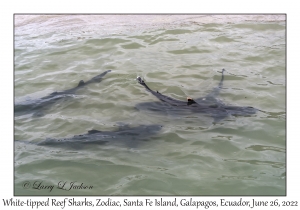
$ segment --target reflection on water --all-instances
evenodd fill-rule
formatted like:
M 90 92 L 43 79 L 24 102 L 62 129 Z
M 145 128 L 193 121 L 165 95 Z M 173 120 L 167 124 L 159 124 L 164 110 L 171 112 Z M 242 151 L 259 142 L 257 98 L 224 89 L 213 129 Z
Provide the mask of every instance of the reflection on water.
M 264 151 L 269 150 L 277 152 L 284 152 L 285 154 L 286 150 L 283 148 L 275 147 L 271 146 L 257 145 L 252 145 L 252 146 L 245 148 L 248 149 L 256 151 Z
M 113 70 L 104 77 L 100 83 L 93 83 L 80 89 L 67 100 L 60 100 L 43 110 L 43 115 L 35 116 L 31 114 L 14 115 L 15 154 L 15 195 L 22 195 L 284 195 L 286 190 L 285 131 L 286 116 L 285 93 L 286 82 L 285 73 L 285 15 L 141 15 L 137 16 L 127 15 L 31 15 L 27 16 L 15 15 L 15 76 L 15 106 L 40 99 L 56 91 L 68 90 L 77 86 L 80 80 L 87 81 L 109 69 Z M 135 79 L 140 75 L 152 89 L 175 99 L 184 101 L 188 97 L 196 99 L 206 96 L 219 84 L 222 68 L 226 69 L 223 86 L 217 99 L 222 103 L 234 106 L 251 106 L 261 111 L 251 116 L 228 116 L 215 124 L 210 116 L 189 112 L 182 114 L 168 110 L 164 112 L 158 99 L 143 88 Z M 163 125 L 160 130 L 153 135 L 144 136 L 143 142 L 137 143 L 127 136 L 119 139 L 130 144 L 86 144 L 83 149 L 41 146 L 27 142 L 41 142 L 47 139 L 71 139 L 90 130 L 100 130 L 106 132 L 118 130 L 121 125 L 127 125 L 132 128 L 140 126 Z M 75 181 L 94 186 L 90 191 L 63 191 L 55 188 L 52 192 L 21 188 L 24 181 L 43 180 L 44 183 L 57 185 L 62 180 L 69 182 Z M 152 104 L 141 110 L 138 104 Z

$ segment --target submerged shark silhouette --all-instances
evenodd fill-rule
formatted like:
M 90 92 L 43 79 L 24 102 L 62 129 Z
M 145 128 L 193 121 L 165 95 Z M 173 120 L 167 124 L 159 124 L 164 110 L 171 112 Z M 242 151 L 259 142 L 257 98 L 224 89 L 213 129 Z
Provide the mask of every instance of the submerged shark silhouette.
M 14 113 L 19 116 L 22 115 L 32 113 L 35 115 L 33 116 L 39 116 L 43 115 L 42 111 L 48 107 L 48 108 L 52 105 L 61 100 L 73 96 L 77 91 L 85 86 L 90 84 L 92 83 L 96 83 L 101 81 L 103 76 L 104 76 L 109 72 L 112 70 L 108 70 L 100 74 L 85 82 L 82 79 L 76 87 L 66 90 L 57 92 L 54 92 L 49 95 L 39 99 L 27 101 L 23 102 L 19 104 L 15 104 L 14 109 Z
M 214 88 L 211 93 L 204 97 L 200 98 L 194 100 L 194 99 L 188 97 L 186 101 L 175 99 L 162 94 L 157 91 L 154 91 L 148 87 L 146 83 L 140 78 L 142 77 L 137 77 L 138 82 L 147 89 L 147 90 L 161 101 L 164 103 L 150 102 L 140 103 L 135 106 L 139 109 L 146 109 L 158 112 L 171 112 L 176 113 L 180 112 L 185 113 L 201 113 L 206 114 L 213 117 L 215 123 L 225 118 L 230 115 L 237 116 L 249 116 L 256 113 L 259 110 L 249 106 L 244 107 L 242 106 L 238 106 L 226 105 L 215 97 L 220 93 L 220 89 L 223 87 L 224 73 L 225 69 L 222 69 L 222 77 L 219 83 L 218 87 Z
M 69 148 L 80 149 L 86 145 L 92 144 L 93 145 L 102 145 L 111 143 L 112 144 L 120 144 L 125 145 L 131 147 L 136 147 L 141 140 L 146 141 L 150 137 L 155 135 L 162 129 L 162 125 L 140 125 L 135 127 L 131 127 L 127 125 L 118 126 L 118 127 L 115 131 L 107 131 L 91 130 L 87 132 L 89 133 L 74 136 L 69 138 L 48 138 L 42 141 L 38 142 L 31 142 L 19 140 L 15 141 L 29 144 L 33 144 L 41 146 L 60 147 L 65 147 Z

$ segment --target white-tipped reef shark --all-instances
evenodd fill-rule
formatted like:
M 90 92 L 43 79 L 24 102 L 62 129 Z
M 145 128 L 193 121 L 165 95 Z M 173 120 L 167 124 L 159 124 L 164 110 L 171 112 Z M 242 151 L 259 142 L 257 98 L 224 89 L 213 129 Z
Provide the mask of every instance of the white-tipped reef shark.
M 87 145 L 99 145 L 112 144 L 116 145 L 121 144 L 130 147 L 137 147 L 141 141 L 147 141 L 150 137 L 154 136 L 162 129 L 162 125 L 140 125 L 135 127 L 131 127 L 127 125 L 121 125 L 123 126 L 118 126 L 118 128 L 112 131 L 107 131 L 91 130 L 87 132 L 89 133 L 74 136 L 69 138 L 48 138 L 42 141 L 37 142 L 18 140 L 15 141 L 28 144 L 32 144 L 42 146 L 59 147 L 75 149 L 80 149 Z
M 100 74 L 85 82 L 81 79 L 80 81 L 76 87 L 67 90 L 54 92 L 47 96 L 43 97 L 39 99 L 26 101 L 18 104 L 15 104 L 14 109 L 15 116 L 16 115 L 22 115 L 32 113 L 35 115 L 33 116 L 39 116 L 43 115 L 42 112 L 44 109 L 56 103 L 56 102 L 66 98 L 71 97 L 80 89 L 92 83 L 96 83 L 101 82 L 102 78 L 109 72 L 112 70 L 108 70 Z
M 184 113 L 188 112 L 197 113 L 201 113 L 206 114 L 214 118 L 214 122 L 217 122 L 231 115 L 236 116 L 249 116 L 256 113 L 259 110 L 249 106 L 242 107 L 244 106 L 238 106 L 226 105 L 215 97 L 220 93 L 220 89 L 223 87 L 224 73 L 225 69 L 222 69 L 222 77 L 220 81 L 218 86 L 211 91 L 212 92 L 205 97 L 195 99 L 195 100 L 189 97 L 184 101 L 172 98 L 162 94 L 157 91 L 154 91 L 148 87 L 146 83 L 140 78 L 142 77 L 137 77 L 137 81 L 143 86 L 152 94 L 161 101 L 164 103 L 151 102 L 141 103 L 137 105 L 137 109 L 147 109 L 158 112 L 165 111 L 181 112 Z

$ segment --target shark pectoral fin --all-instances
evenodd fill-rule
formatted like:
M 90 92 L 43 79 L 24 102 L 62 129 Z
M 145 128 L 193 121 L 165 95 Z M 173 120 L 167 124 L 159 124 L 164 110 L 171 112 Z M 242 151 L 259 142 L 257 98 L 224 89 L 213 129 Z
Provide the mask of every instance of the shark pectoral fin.
M 89 130 L 88 133 L 89 134 L 101 133 L 101 131 L 95 130 Z
M 216 113 L 211 115 L 211 116 L 214 120 L 213 122 L 214 124 L 217 123 L 222 120 L 229 116 L 230 116 L 230 112 L 229 114 L 225 109 L 225 111 Z

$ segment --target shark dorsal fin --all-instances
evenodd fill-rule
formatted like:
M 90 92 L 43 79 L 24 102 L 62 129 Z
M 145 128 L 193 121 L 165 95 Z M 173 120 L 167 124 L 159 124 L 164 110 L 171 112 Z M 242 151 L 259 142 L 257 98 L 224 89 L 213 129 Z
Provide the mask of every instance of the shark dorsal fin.
M 188 100 L 187 105 L 190 105 L 196 103 L 191 97 L 187 97 L 187 102 Z
M 80 80 L 79 84 L 78 82 L 78 87 L 81 86 L 83 86 L 85 84 L 83 80 Z

